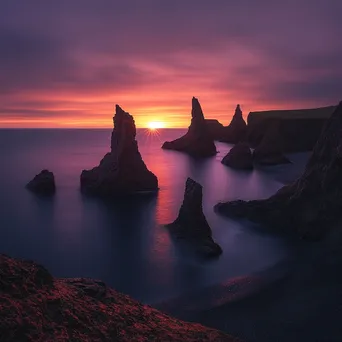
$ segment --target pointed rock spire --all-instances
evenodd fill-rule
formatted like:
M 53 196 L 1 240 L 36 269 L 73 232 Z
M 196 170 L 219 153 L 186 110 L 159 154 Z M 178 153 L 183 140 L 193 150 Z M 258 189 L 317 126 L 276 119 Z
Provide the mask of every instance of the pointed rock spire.
M 229 126 L 225 127 L 224 128 L 220 133 L 220 136 L 216 139 L 223 142 L 232 143 L 236 143 L 246 141 L 247 129 L 247 125 L 243 118 L 242 110 L 241 109 L 239 104 L 237 104 L 234 114 L 230 123 Z
M 116 112 L 113 119 L 114 127 L 111 138 L 111 151 L 105 155 L 98 166 L 90 170 L 83 170 L 81 176 L 81 190 L 91 194 L 105 197 L 124 193 L 134 193 L 144 191 L 156 191 L 158 188 L 158 182 L 157 178 L 152 172 L 148 170 L 139 152 L 136 137 L 136 128 L 133 116 L 126 112 L 117 104 L 115 107 Z
M 172 223 L 167 226 L 172 234 L 179 238 L 184 239 L 194 244 L 197 251 L 201 254 L 207 256 L 217 256 L 221 254 L 222 250 L 219 245 L 214 242 L 212 238 L 212 232 L 203 212 L 202 203 L 202 186 L 190 178 L 188 178 L 186 182 L 184 197 L 177 219 Z
M 169 142 L 165 142 L 162 147 L 163 149 L 167 149 L 185 152 L 194 157 L 200 158 L 213 156 L 217 153 L 215 144 L 208 130 L 201 106 L 197 98 L 193 97 L 192 100 L 191 123 L 189 127 L 188 132 L 183 136 L 173 141 Z

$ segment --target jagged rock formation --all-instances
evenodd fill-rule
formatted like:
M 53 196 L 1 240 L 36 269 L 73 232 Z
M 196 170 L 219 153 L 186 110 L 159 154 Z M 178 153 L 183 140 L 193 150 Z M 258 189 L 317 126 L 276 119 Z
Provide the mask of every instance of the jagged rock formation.
M 254 162 L 260 165 L 271 165 L 286 164 L 291 163 L 289 159 L 284 155 L 282 149 L 282 145 L 279 138 L 280 130 L 280 125 L 279 121 L 274 121 L 272 125 L 270 125 L 260 144 L 254 149 L 253 154 L 253 158 Z
M 45 169 L 44 169 L 31 180 L 26 186 L 26 188 L 35 193 L 41 195 L 51 195 L 55 193 L 56 189 L 54 175 L 53 173 Z
M 252 153 L 247 143 L 240 142 L 234 146 L 222 160 L 221 163 L 225 165 L 236 169 L 251 170 L 253 169 L 253 158 Z
M 94 342 L 107 341 L 129 342 L 138 341 L 218 341 L 237 342 L 238 340 L 222 332 L 193 323 L 187 323 L 171 317 L 151 307 L 140 303 L 108 287 L 101 281 L 82 278 L 68 279 L 56 279 L 43 267 L 31 261 L 14 259 L 2 254 L 0 258 L 0 341 L 25 341 L 29 342 L 44 341 L 90 341 Z
M 182 137 L 170 142 L 165 142 L 162 147 L 163 149 L 167 149 L 185 152 L 190 155 L 198 158 L 214 156 L 217 152 L 216 147 L 212 138 L 209 133 L 199 101 L 194 96 L 192 99 L 192 116 L 191 123 L 189 127 L 188 132 Z
M 183 202 L 176 220 L 172 223 L 167 225 L 171 233 L 177 238 L 186 240 L 195 246 L 197 252 L 202 255 L 209 257 L 217 256 L 222 253 L 221 247 L 212 240 L 212 232 L 203 212 L 202 205 L 202 186 L 188 177 L 186 184 Z
M 231 121 L 228 126 L 223 126 L 218 120 L 210 119 L 206 119 L 206 123 L 210 134 L 213 140 L 217 140 L 217 141 L 235 144 L 236 143 L 241 142 L 246 140 L 247 125 L 243 118 L 241 108 L 240 110 L 240 105 L 237 105 L 235 112 Z
M 225 127 L 221 137 L 218 140 L 222 142 L 230 143 L 234 143 L 235 144 L 241 141 L 246 141 L 247 125 L 243 118 L 241 108 L 240 110 L 240 105 L 238 104 L 235 110 L 233 117 L 229 126 Z
M 247 139 L 251 147 L 257 147 L 268 132 L 271 126 L 277 125 L 278 133 L 276 141 L 278 147 L 285 153 L 307 151 L 312 150 L 326 122 L 333 112 L 336 106 L 330 106 L 321 108 L 294 110 L 279 110 L 255 112 L 250 112 L 247 119 L 248 124 L 247 129 Z
M 91 194 L 105 197 L 120 194 L 126 194 L 147 191 L 156 191 L 158 188 L 158 182 L 157 178 L 152 172 L 148 170 L 139 152 L 136 137 L 136 129 L 133 117 L 128 113 L 122 110 L 120 106 L 116 105 L 116 113 L 113 119 L 114 125 L 111 140 L 111 151 L 105 155 L 98 166 L 90 170 L 83 170 L 80 178 L 82 191 Z
M 268 225 L 275 230 L 292 231 L 306 238 L 320 238 L 328 232 L 332 223 L 341 218 L 342 200 L 342 102 L 340 102 L 325 126 L 316 144 L 302 176 L 295 182 L 280 189 L 276 194 L 265 200 L 243 201 L 236 201 L 216 204 L 215 210 L 228 216 L 239 217 L 244 217 L 256 222 Z

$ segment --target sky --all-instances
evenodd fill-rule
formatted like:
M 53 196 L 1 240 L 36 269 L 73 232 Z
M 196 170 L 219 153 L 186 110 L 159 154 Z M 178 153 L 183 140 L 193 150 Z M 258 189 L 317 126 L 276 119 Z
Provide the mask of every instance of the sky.
M 153 121 L 162 122 L 165 127 L 186 127 L 190 124 L 191 101 L 192 95 L 199 99 L 206 118 L 215 118 L 225 125 L 229 124 L 236 105 L 240 104 L 245 117 L 254 110 L 307 108 L 335 104 L 342 99 L 342 0 L 288 0 L 280 2 L 272 0 L 54 0 L 0 0 L 0 127 L 111 127 L 115 103 L 132 114 L 138 127 L 146 127 Z

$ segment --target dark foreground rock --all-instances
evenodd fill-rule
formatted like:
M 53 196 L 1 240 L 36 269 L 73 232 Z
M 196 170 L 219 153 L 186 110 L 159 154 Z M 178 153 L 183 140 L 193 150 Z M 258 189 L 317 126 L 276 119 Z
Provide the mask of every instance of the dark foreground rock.
M 234 146 L 222 160 L 221 163 L 227 166 L 237 169 L 249 170 L 253 169 L 253 160 L 252 153 L 247 143 L 240 142 Z
M 81 190 L 86 193 L 103 197 L 114 196 L 118 194 L 126 194 L 155 191 L 158 189 L 158 182 L 157 178 L 152 172 L 148 170 L 141 156 L 136 139 L 136 129 L 133 117 L 116 105 L 116 113 L 113 119 L 114 123 L 114 127 L 111 139 L 111 151 L 105 155 L 98 166 L 90 170 L 83 170 L 80 178 L 81 184 Z
M 33 262 L 11 258 L 5 255 L 0 255 L 0 342 L 19 342 L 76 341 L 83 342 L 116 341 L 120 342 L 149 341 L 218 341 L 237 342 L 237 340 L 222 332 L 192 323 L 188 323 L 171 317 L 149 306 L 141 304 L 127 296 L 107 287 L 103 282 L 84 278 L 66 279 L 54 279 L 45 268 Z
M 189 127 L 188 132 L 183 136 L 173 141 L 169 142 L 165 142 L 162 146 L 163 150 L 164 149 L 174 150 L 184 152 L 192 156 L 197 158 L 201 158 L 213 156 L 217 153 L 215 145 L 213 139 L 210 134 L 204 117 L 202 109 L 198 100 L 193 97 L 192 100 L 192 116 L 191 123 Z
M 222 254 L 222 250 L 220 246 L 213 241 L 211 229 L 204 215 L 202 207 L 202 186 L 188 177 L 186 184 L 183 202 L 176 220 L 172 223 L 167 225 L 167 227 L 176 238 L 185 240 L 195 247 L 197 252 L 202 255 L 208 257 L 214 257 Z
M 26 188 L 35 193 L 41 195 L 51 195 L 55 193 L 56 189 L 54 175 L 53 173 L 45 169 L 46 170 L 43 170 L 32 179 L 26 186 Z
M 277 131 L 276 143 L 283 153 L 303 152 L 312 150 L 325 124 L 337 106 L 329 106 L 329 107 L 295 110 L 280 110 L 253 112 L 249 113 L 247 120 L 248 123 L 247 130 L 248 141 L 251 147 L 256 147 L 260 144 L 264 137 L 268 132 L 271 126 L 278 125 Z
M 243 201 L 236 201 L 216 204 L 215 210 L 220 213 L 234 217 L 247 218 L 258 223 L 266 224 L 276 231 L 294 232 L 305 238 L 316 239 L 320 238 L 326 234 L 333 223 L 341 218 L 342 206 L 342 102 L 340 102 L 325 126 L 315 146 L 312 154 L 301 177 L 295 182 L 280 189 L 276 194 L 265 200 Z

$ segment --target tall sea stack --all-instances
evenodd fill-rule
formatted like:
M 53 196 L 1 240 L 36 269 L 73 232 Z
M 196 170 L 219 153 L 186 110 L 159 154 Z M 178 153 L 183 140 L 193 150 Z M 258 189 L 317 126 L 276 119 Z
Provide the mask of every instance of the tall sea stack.
M 222 252 L 221 247 L 216 243 L 214 241 L 212 237 L 212 232 L 210 227 L 203 212 L 202 203 L 202 186 L 190 178 L 188 178 L 186 182 L 184 197 L 178 216 L 175 221 L 167 226 L 173 236 L 182 240 L 185 240 L 194 246 L 198 254 L 207 257 L 218 257 Z
M 203 112 L 199 102 L 194 96 L 192 99 L 192 110 L 191 114 L 192 116 L 191 123 L 189 127 L 188 132 L 182 137 L 170 142 L 165 142 L 162 147 L 163 149 L 167 149 L 185 152 L 186 153 L 194 157 L 200 158 L 213 156 L 217 153 L 215 144 L 208 130 L 206 122 L 204 118 Z
M 341 101 L 327 122 L 315 146 L 312 154 L 301 177 L 291 185 L 284 186 L 276 194 L 265 200 L 243 201 L 236 201 L 216 204 L 215 210 L 228 216 L 239 217 L 244 217 L 256 222 L 268 225 L 275 229 L 289 231 L 293 231 L 302 237 L 314 239 L 320 238 L 328 232 L 333 223 L 341 218 L 342 201 L 342 103 Z
M 116 105 L 116 113 L 113 119 L 114 125 L 111 140 L 111 152 L 107 153 L 101 161 L 99 165 L 90 170 L 83 170 L 81 176 L 81 190 L 86 193 L 99 196 L 106 197 L 121 194 L 129 194 L 138 192 L 155 191 L 158 189 L 158 182 L 157 178 L 152 172 L 148 170 L 139 152 L 136 137 L 136 129 L 133 117 L 128 113 L 122 110 L 119 105 Z

